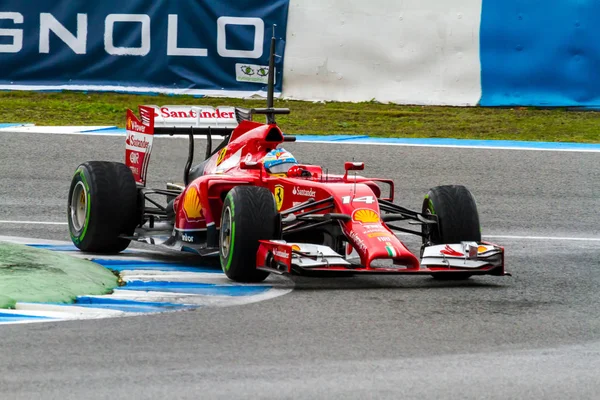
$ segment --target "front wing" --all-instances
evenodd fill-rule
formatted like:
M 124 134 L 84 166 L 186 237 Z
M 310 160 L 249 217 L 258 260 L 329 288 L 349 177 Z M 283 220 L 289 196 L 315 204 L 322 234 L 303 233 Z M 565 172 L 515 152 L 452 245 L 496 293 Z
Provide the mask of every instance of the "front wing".
M 494 275 L 498 276 L 509 275 L 504 269 L 504 248 L 490 243 L 465 242 L 458 244 L 435 245 L 424 247 L 420 267 L 409 267 L 402 265 L 373 266 L 369 268 L 351 262 L 344 257 L 326 246 L 302 243 L 293 243 L 272 240 L 274 241 L 261 241 L 257 254 L 256 263 L 257 269 L 278 274 L 302 275 L 307 276 L 334 276 L 376 274 L 399 274 L 430 275 L 456 273 L 467 273 L 471 275 Z

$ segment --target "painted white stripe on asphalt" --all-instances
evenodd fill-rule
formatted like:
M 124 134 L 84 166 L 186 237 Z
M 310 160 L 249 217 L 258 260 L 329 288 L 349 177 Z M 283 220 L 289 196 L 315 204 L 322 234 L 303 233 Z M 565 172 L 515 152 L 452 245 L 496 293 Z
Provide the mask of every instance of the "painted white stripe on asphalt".
M 530 236 L 508 235 L 483 235 L 484 238 L 504 239 L 527 240 L 541 240 L 564 241 L 583 241 L 600 242 L 600 238 L 580 237 L 562 237 L 540 236 Z
M 449 148 L 468 149 L 505 150 L 538 151 L 571 152 L 594 153 L 600 153 L 600 148 L 545 148 L 521 146 L 497 146 L 475 145 L 445 144 L 437 144 L 413 143 L 375 142 L 356 140 L 340 140 L 336 141 L 326 140 L 303 140 L 301 135 L 297 135 L 297 143 L 311 143 L 339 145 L 337 144 L 358 145 L 392 146 L 413 147 Z M 10 127 L 0 128 L 0 133 L 4 132 L 11 133 L 34 133 L 45 134 L 68 135 L 116 136 L 121 137 L 127 136 L 125 132 L 121 133 L 99 131 L 83 132 L 64 131 L 60 132 L 55 131 L 35 130 L 36 126 L 23 128 L 15 127 Z M 159 135 L 154 139 L 183 139 L 188 140 L 188 137 L 184 135 L 176 135 L 172 136 L 164 135 Z M 213 139 L 221 140 L 225 137 L 218 135 L 212 135 Z M 196 137 L 195 140 L 207 140 L 203 137 Z
M 120 274 L 123 280 L 127 282 L 132 281 L 158 282 L 162 281 L 169 282 L 185 282 L 202 283 L 206 282 L 218 284 L 232 284 L 232 282 L 219 270 L 215 273 L 187 272 L 176 271 L 172 272 L 165 271 L 147 270 L 139 269 L 141 270 L 123 270 Z
M 206 306 L 220 306 L 243 305 L 270 299 L 292 292 L 292 289 L 278 289 L 272 288 L 264 292 L 255 295 L 245 296 L 228 296 L 224 295 L 206 296 L 193 294 L 170 292 L 160 292 L 156 291 L 150 292 L 146 292 L 131 290 L 125 290 L 115 289 L 113 293 L 110 297 L 114 299 L 139 301 L 146 302 L 162 302 L 191 305 Z
M 527 240 L 538 240 L 561 241 L 577 241 L 600 242 L 600 238 L 590 237 L 563 237 L 541 236 L 514 235 L 513 235 L 482 235 L 482 239 L 504 239 Z M 395 236 L 410 236 L 412 237 L 416 235 L 408 233 L 401 232 L 397 232 Z
M 81 307 L 73 305 L 58 305 L 38 303 L 24 303 L 18 302 L 16 305 L 15 310 L 2 310 L 3 314 L 9 311 L 14 311 L 15 314 L 25 315 L 40 316 L 58 319 L 92 319 L 105 318 L 126 315 L 124 311 L 99 308 L 95 308 Z
M 332 144 L 336 145 L 341 144 L 364 145 L 387 146 L 419 147 L 449 148 L 468 149 L 506 150 L 542 151 L 571 152 L 579 152 L 600 153 L 600 149 L 578 149 L 570 148 L 566 149 L 554 148 L 518 147 L 518 146 L 513 147 L 507 146 L 485 146 L 461 145 L 439 144 L 423 144 L 401 143 L 389 143 L 367 142 L 362 142 L 359 140 L 352 140 L 328 141 L 325 140 L 321 141 L 313 140 L 304 142 L 300 139 L 297 143 L 309 143 Z
M 26 224 L 47 225 L 66 225 L 69 223 L 65 222 L 61 222 L 41 221 L 26 221 L 6 220 L 0 220 L 0 224 Z
M 574 241 L 594 241 L 592 242 L 600 241 L 600 238 L 578 237 L 563 237 L 541 236 L 512 235 L 511 235 L 484 235 L 485 238 L 504 239 L 540 240 Z M 0 224 L 28 224 L 51 225 L 67 225 L 67 222 L 30 221 L 14 221 L 0 220 Z M 398 232 L 396 236 L 415 236 L 413 234 Z M 132 257 L 123 257 L 123 259 L 132 259 Z M 147 251 L 151 253 L 158 253 L 160 252 Z M 0 236 L 0 240 L 4 237 Z

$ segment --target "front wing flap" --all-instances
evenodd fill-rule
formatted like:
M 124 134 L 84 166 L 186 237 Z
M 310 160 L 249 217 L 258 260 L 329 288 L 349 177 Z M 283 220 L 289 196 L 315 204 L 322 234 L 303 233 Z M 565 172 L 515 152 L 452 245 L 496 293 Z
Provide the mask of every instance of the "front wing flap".
M 436 245 L 424 247 L 421 266 L 411 267 L 400 265 L 373 266 L 369 268 L 348 262 L 344 257 L 326 246 L 302 243 L 291 243 L 280 240 L 267 241 L 263 240 L 260 244 L 256 260 L 257 269 L 279 274 L 318 276 L 344 275 L 381 274 L 400 274 L 433 275 L 441 273 L 468 273 L 474 275 L 507 275 L 504 270 L 504 248 L 489 243 L 465 242 L 458 244 Z

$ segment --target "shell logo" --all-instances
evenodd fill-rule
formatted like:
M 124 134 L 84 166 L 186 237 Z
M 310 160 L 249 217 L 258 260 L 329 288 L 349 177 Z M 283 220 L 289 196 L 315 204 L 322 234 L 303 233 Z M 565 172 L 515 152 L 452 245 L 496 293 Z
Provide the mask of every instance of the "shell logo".
M 194 220 L 202 218 L 202 209 L 199 197 L 196 188 L 189 188 L 185 195 L 183 203 L 183 207 L 187 220 Z
M 291 247 L 293 251 L 301 251 L 301 250 L 300 246 L 296 245 L 292 245 Z
M 130 118 L 127 118 L 127 130 L 131 130 L 132 128 L 132 122 Z
M 353 212 L 352 216 L 352 220 L 356 222 L 367 223 L 375 223 L 380 222 L 380 218 L 377 212 L 371 209 L 358 209 Z
M 486 246 L 480 246 L 482 245 L 478 246 L 478 253 L 483 253 L 489 250 Z

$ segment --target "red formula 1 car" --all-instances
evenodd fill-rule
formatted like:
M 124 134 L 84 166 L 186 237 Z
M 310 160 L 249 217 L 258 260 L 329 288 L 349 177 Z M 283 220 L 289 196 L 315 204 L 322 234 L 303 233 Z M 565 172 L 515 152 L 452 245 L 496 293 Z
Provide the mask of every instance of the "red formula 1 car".
M 464 186 L 438 186 L 429 191 L 419 211 L 413 211 L 393 203 L 394 185 L 392 180 L 359 177 L 355 171 L 364 169 L 364 163 L 346 162 L 344 176 L 324 173 L 321 166 L 300 164 L 295 161 L 276 163 L 278 155 L 289 161 L 280 144 L 295 141 L 295 137 L 284 135 L 275 122 L 275 116 L 290 110 L 273 108 L 271 83 L 267 108 L 249 110 L 229 108 L 212 109 L 191 107 L 186 110 L 140 106 L 141 120 L 128 110 L 125 164 L 99 161 L 86 162 L 77 168 L 70 187 L 68 220 L 72 242 L 82 251 L 114 253 L 124 250 L 132 240 L 161 245 L 206 256 L 218 254 L 224 274 L 236 282 L 260 282 L 270 274 L 330 275 L 377 274 L 429 274 L 439 278 L 462 279 L 475 275 L 504 275 L 504 248 L 481 241 L 478 212 L 472 194 Z M 184 184 L 168 184 L 166 189 L 146 188 L 146 176 L 154 135 L 188 134 L 190 141 L 189 157 L 184 172 Z M 423 237 L 420 258 L 406 248 L 393 231 L 412 233 Z M 207 137 L 207 155 L 205 161 L 192 168 L 195 134 Z M 185 127 L 173 125 L 168 118 L 184 120 L 192 118 L 194 126 Z M 212 152 L 212 140 L 216 134 L 224 136 L 222 143 Z M 254 122 L 251 117 L 256 114 L 266 114 L 267 124 Z M 416 230 L 397 224 L 403 221 L 419 226 Z M 274 164 L 285 168 L 270 169 Z

